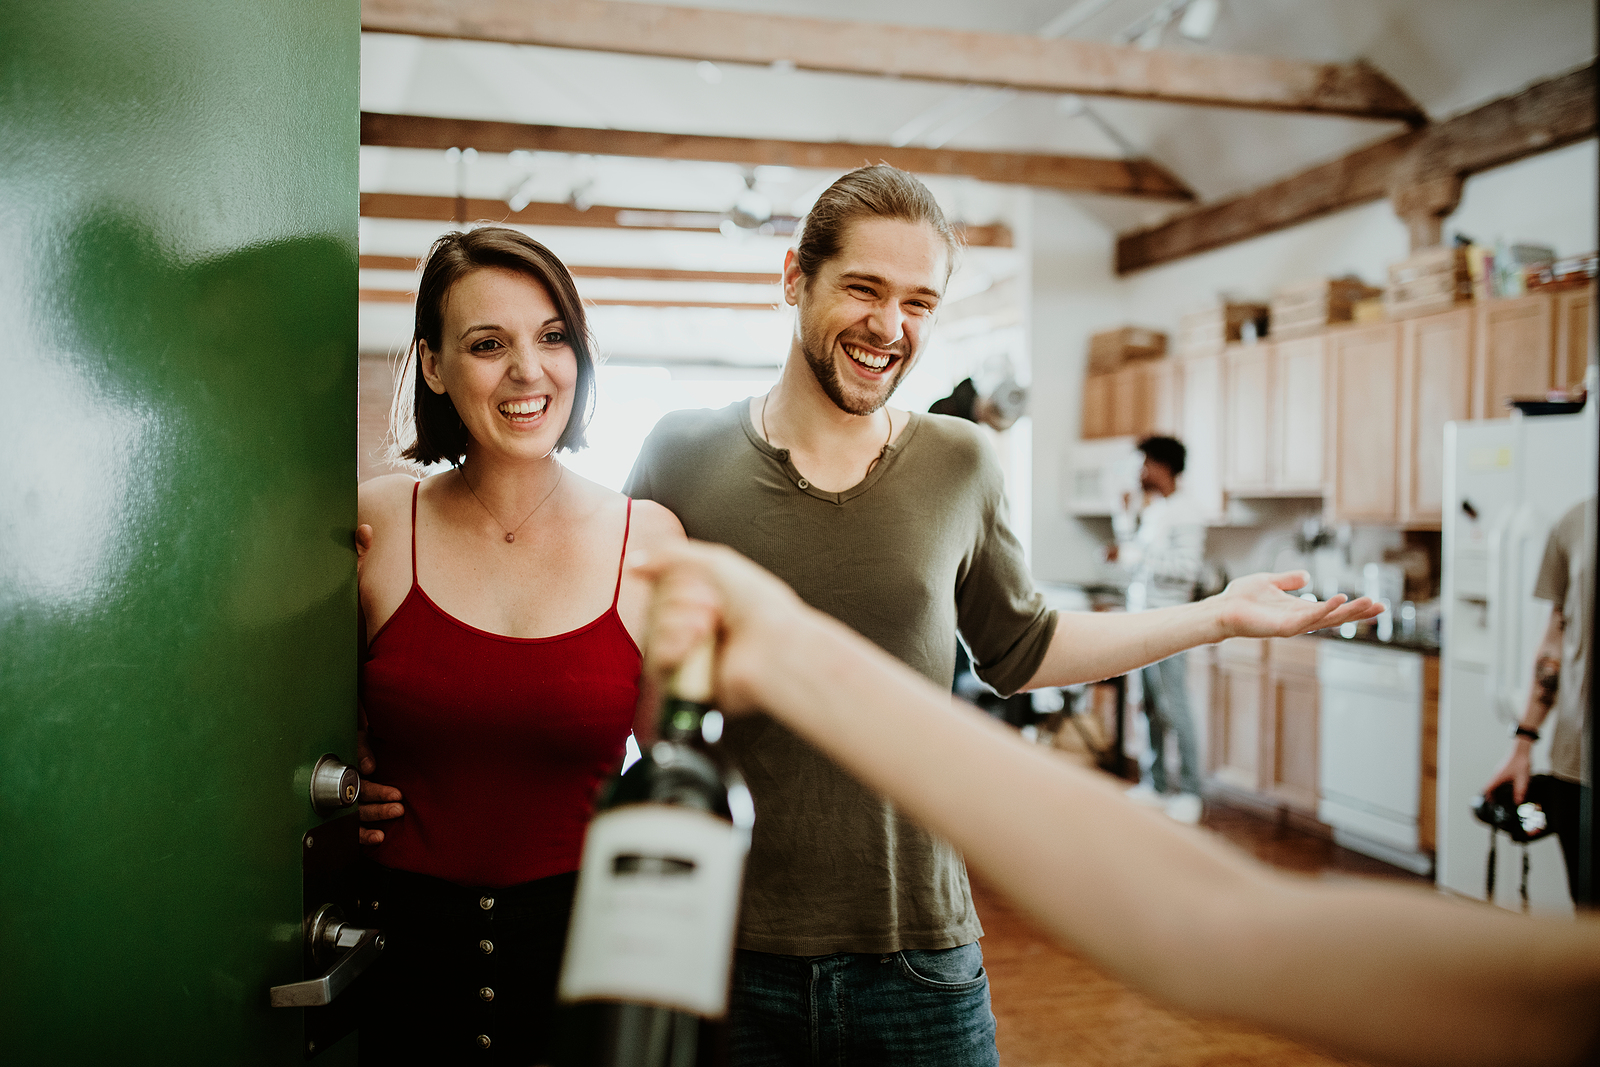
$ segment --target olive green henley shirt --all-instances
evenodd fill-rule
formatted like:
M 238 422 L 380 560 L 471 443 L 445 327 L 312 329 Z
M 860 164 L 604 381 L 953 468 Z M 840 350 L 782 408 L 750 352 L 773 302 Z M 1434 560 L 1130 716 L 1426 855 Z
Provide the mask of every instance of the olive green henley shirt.
M 840 620 L 941 687 L 952 683 L 958 628 L 983 679 L 1003 694 L 1017 690 L 1035 674 L 1054 633 L 1056 618 L 1033 586 L 1019 543 L 1008 527 L 1002 473 L 975 426 L 953 417 L 916 414 L 862 482 L 839 494 L 811 487 L 783 451 L 762 440 L 742 401 L 719 410 L 680 411 L 667 415 L 650 434 L 629 478 L 628 495 L 657 501 L 675 513 L 691 538 L 727 544 L 778 575 L 806 602 Z M 801 956 L 956 947 L 981 937 L 962 859 L 953 847 L 911 822 L 804 741 L 767 717 L 730 720 L 722 741 L 749 784 L 757 811 L 741 914 L 740 947 L 763 952 Z

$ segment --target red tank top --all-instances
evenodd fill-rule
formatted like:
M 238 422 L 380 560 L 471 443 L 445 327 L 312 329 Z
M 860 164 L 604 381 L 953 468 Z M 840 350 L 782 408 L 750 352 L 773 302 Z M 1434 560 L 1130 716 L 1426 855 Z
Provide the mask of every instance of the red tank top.
M 405 600 L 370 642 L 362 673 L 362 695 L 377 768 L 373 779 L 400 788 L 406 814 L 382 827 L 386 838 L 369 853 L 383 865 L 468 885 L 502 887 L 576 870 L 596 788 L 621 756 L 636 708 L 642 655 L 617 614 L 622 562 L 611 607 L 593 622 L 562 635 L 527 639 L 496 635 L 465 624 L 439 608 L 418 585 L 416 567 L 416 486 L 411 514 L 413 581 Z M 624 556 L 632 517 L 629 499 L 624 534 Z

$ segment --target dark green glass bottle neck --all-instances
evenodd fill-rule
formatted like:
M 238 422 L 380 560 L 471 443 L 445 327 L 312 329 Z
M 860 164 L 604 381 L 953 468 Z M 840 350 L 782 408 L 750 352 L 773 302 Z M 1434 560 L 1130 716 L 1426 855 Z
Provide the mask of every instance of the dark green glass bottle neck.
M 704 716 L 712 710 L 710 706 L 669 695 L 663 700 L 658 727 L 660 739 L 671 741 L 686 741 L 700 738 Z

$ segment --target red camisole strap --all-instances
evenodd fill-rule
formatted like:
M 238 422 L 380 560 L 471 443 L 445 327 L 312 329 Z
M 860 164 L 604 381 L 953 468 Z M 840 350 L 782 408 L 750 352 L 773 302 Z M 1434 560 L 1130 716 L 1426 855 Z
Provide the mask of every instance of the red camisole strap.
M 416 528 L 418 493 L 420 488 L 420 481 L 416 481 L 413 488 L 411 546 L 411 556 L 413 576 L 413 587 L 417 584 Z
M 632 500 L 630 496 L 627 501 L 623 547 L 619 560 L 618 575 L 613 599 L 612 610 L 615 611 L 619 602 L 628 539 L 631 528 L 631 514 Z

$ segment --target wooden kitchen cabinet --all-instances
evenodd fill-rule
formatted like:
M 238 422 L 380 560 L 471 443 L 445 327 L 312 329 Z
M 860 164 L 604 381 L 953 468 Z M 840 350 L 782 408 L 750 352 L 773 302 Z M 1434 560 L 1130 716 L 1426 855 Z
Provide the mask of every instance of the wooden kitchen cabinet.
M 1273 377 L 1270 345 L 1258 344 L 1247 346 L 1233 346 L 1223 355 L 1225 488 L 1233 494 L 1267 493 L 1271 489 L 1270 440 L 1273 428 Z
M 1147 422 L 1143 430 L 1149 434 L 1180 436 L 1182 429 L 1182 403 L 1179 370 L 1174 360 L 1156 360 L 1145 364 L 1145 382 Z
M 1123 366 L 1111 374 L 1111 436 L 1143 436 L 1148 420 L 1148 398 L 1146 394 L 1146 367 L 1139 363 L 1131 363 Z
M 1208 747 L 1211 774 L 1221 784 L 1249 793 L 1265 793 L 1262 755 L 1265 670 L 1268 642 L 1262 639 L 1234 638 L 1217 645 L 1208 728 Z
M 1318 798 L 1318 764 L 1319 696 L 1317 678 L 1317 637 L 1282 639 L 1232 639 L 1216 646 L 1211 672 L 1207 720 L 1210 775 L 1218 784 L 1315 818 Z
M 1085 440 L 1113 436 L 1140 437 L 1156 433 L 1177 434 L 1181 429 L 1181 402 L 1178 374 L 1170 359 L 1128 363 L 1114 371 L 1088 375 L 1084 381 L 1080 437 Z
M 1429 853 L 1436 851 L 1437 821 L 1437 778 L 1439 683 L 1439 656 L 1424 656 L 1423 663 L 1421 766 L 1418 817 L 1418 850 Z
M 1555 297 L 1556 337 L 1555 370 L 1554 388 L 1567 388 L 1583 380 L 1588 366 L 1593 357 L 1596 341 L 1594 311 L 1595 288 L 1591 286 L 1583 289 L 1559 293 Z
M 1542 396 L 1555 386 L 1555 297 L 1541 293 L 1518 298 L 1491 300 L 1477 305 L 1476 312 L 1472 397 L 1472 418 L 1495 419 L 1509 416 L 1505 401 L 1510 396 Z
M 1273 444 L 1272 485 L 1276 492 L 1320 494 L 1324 488 L 1326 381 L 1325 338 L 1320 335 L 1278 342 L 1273 349 Z
M 1471 410 L 1471 365 L 1474 313 L 1468 306 L 1450 312 L 1406 320 L 1401 325 L 1401 357 L 1399 477 L 1399 521 L 1410 527 L 1438 526 L 1442 518 L 1444 461 L 1443 430 L 1445 422 L 1469 419 Z
M 1339 521 L 1390 523 L 1397 521 L 1400 399 L 1400 323 L 1383 324 L 1334 330 L 1325 335 L 1333 415 L 1328 436 L 1332 497 L 1326 510 Z
M 1218 355 L 1181 359 L 1177 387 L 1180 397 L 1181 422 L 1179 435 L 1186 447 L 1185 492 L 1207 520 L 1220 520 L 1225 512 L 1223 485 L 1223 356 Z
M 1251 346 L 1233 346 L 1225 353 L 1226 490 L 1239 495 L 1320 495 L 1323 491 L 1324 472 L 1325 342 L 1321 335 Z
M 1082 417 L 1079 436 L 1084 440 L 1111 436 L 1113 428 L 1112 409 L 1112 374 L 1087 375 L 1084 380 L 1082 399 Z
M 1317 672 L 1317 647 L 1321 639 L 1311 636 L 1271 640 L 1267 654 L 1267 679 L 1262 730 L 1263 779 L 1266 792 L 1284 805 L 1315 818 L 1318 801 L 1319 709 L 1320 699 Z

